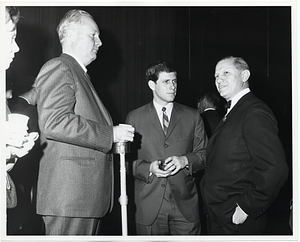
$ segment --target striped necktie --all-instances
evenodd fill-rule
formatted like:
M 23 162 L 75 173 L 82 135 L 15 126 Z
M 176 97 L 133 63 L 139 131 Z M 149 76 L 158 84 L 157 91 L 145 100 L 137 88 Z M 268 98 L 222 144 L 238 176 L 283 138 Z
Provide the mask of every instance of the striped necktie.
M 168 117 L 166 113 L 166 108 L 164 107 L 162 108 L 163 116 L 163 128 L 165 135 L 167 134 L 167 130 L 169 125 L 169 121 Z

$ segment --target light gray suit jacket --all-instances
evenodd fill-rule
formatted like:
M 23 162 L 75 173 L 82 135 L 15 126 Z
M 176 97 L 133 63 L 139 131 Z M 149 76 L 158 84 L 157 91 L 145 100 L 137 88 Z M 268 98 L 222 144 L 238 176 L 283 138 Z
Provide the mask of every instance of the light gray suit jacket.
M 41 160 L 38 180 L 37 201 L 37 213 L 44 215 L 76 217 L 103 217 L 112 206 L 113 186 L 113 158 L 110 152 L 113 142 L 113 129 L 111 117 L 103 105 L 89 79 L 75 59 L 66 54 L 62 55 L 47 62 L 42 68 L 36 80 L 37 104 L 41 134 L 41 141 L 44 154 Z

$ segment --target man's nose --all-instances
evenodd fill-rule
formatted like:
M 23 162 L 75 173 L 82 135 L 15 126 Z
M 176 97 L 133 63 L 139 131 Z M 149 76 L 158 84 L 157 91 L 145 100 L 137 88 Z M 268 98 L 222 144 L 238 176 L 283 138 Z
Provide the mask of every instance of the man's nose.
M 98 47 L 102 46 L 102 42 L 100 38 L 97 38 L 95 44 L 97 47 Z
M 15 40 L 14 43 L 14 48 L 13 49 L 14 53 L 17 53 L 20 49 L 17 43 L 16 42 Z
M 215 82 L 218 83 L 220 83 L 222 80 L 223 79 L 219 76 L 215 78 Z
M 171 83 L 170 86 L 171 89 L 175 89 L 176 87 L 176 82 L 169 82 Z

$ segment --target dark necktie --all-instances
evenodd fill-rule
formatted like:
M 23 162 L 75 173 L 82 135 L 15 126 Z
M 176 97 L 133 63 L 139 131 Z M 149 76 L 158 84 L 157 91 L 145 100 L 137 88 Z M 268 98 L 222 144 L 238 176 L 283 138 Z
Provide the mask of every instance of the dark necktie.
M 225 104 L 224 108 L 225 106 L 226 112 L 231 106 L 231 100 L 230 100 Z
M 226 121 L 227 117 L 227 112 L 228 110 L 231 106 L 231 100 L 230 100 L 224 105 L 226 114 L 225 115 L 223 118 L 223 121 Z
M 163 128 L 165 135 L 166 135 L 169 124 L 169 120 L 167 115 L 166 112 L 166 108 L 164 107 L 162 108 L 163 116 Z

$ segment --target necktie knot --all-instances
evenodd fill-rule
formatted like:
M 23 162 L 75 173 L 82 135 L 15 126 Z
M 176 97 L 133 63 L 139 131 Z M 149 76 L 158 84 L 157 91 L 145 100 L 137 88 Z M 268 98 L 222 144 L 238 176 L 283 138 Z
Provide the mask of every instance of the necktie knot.
M 230 108 L 231 106 L 231 100 L 230 100 L 225 104 L 225 108 L 226 110 Z
M 164 113 L 166 111 L 166 107 L 163 107 L 162 110 Z

